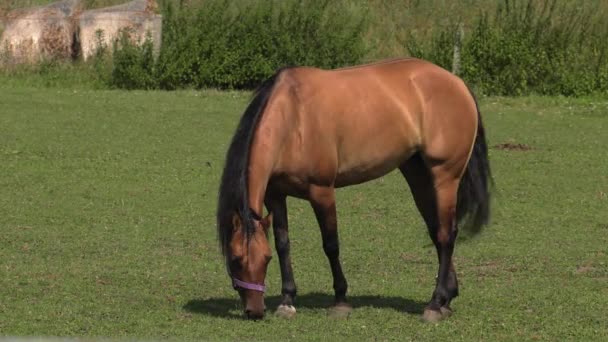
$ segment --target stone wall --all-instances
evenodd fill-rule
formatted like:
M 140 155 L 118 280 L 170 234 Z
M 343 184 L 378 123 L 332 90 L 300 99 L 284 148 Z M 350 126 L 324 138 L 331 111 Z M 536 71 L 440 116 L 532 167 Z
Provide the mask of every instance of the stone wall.
M 73 45 L 77 32 L 73 17 L 82 11 L 82 5 L 80 0 L 65 0 L 48 5 L 11 11 L 7 14 L 4 29 L 0 38 L 0 51 L 7 60 L 16 63 L 34 63 L 44 59 L 52 59 L 56 58 L 63 59 L 73 58 L 75 52 Z
M 0 56 L 4 62 L 17 63 L 35 63 L 45 59 L 74 59 L 80 56 L 85 60 L 94 55 L 100 46 L 107 47 L 109 52 L 122 32 L 127 32 L 132 42 L 141 44 L 148 36 L 152 39 L 156 55 L 160 49 L 162 29 L 162 16 L 157 14 L 158 6 L 155 0 L 136 0 L 120 5 L 106 8 L 84 11 L 82 0 L 63 0 L 50 5 L 16 10 L 10 12 L 5 16 L 4 29 L 0 38 Z
M 100 46 L 109 48 L 110 51 L 114 43 L 120 36 L 121 32 L 126 32 L 134 43 L 140 43 L 144 41 L 148 35 L 152 40 L 156 53 L 158 53 L 160 46 L 162 30 L 162 16 L 156 13 L 157 6 L 155 1 L 145 0 L 136 0 L 126 4 L 83 12 L 78 16 L 79 36 L 82 56 L 85 60 L 93 56 Z

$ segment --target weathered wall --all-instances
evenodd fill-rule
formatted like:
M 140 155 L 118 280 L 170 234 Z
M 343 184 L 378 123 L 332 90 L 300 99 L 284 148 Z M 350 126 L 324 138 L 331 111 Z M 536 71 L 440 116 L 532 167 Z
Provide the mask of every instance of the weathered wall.
M 154 45 L 155 53 L 158 54 L 162 37 L 162 16 L 157 14 L 158 6 L 155 0 L 136 0 L 117 6 L 87 11 L 83 11 L 82 0 L 64 0 L 45 6 L 15 10 L 10 12 L 5 16 L 4 31 L 0 25 L 0 56 L 3 62 L 16 63 L 35 63 L 45 59 L 71 59 L 81 56 L 86 60 L 95 54 L 100 45 L 108 47 L 110 52 L 115 42 L 123 31 L 127 31 L 133 43 L 143 42 L 149 33 Z
M 93 56 L 101 45 L 111 49 L 114 43 L 120 36 L 121 32 L 127 30 L 133 42 L 143 42 L 149 33 L 154 45 L 155 51 L 157 54 L 160 48 L 162 29 L 162 16 L 156 13 L 157 5 L 154 0 L 136 0 L 125 4 L 106 8 L 87 11 L 80 14 L 77 19 L 79 28 L 79 40 L 82 55 L 85 60 Z
M 80 0 L 65 0 L 45 6 L 15 10 L 8 13 L 6 18 L 4 30 L 0 39 L 0 53 L 4 55 L 4 60 L 14 63 L 31 63 L 50 58 L 68 59 L 74 57 L 73 45 L 76 29 L 75 23 L 72 18 L 82 10 L 82 4 Z

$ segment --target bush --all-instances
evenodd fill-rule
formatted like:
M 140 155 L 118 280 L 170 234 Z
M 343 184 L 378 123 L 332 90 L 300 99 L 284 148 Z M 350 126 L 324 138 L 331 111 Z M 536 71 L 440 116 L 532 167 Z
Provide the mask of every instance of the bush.
M 144 42 L 132 42 L 129 32 L 123 31 L 120 35 L 119 40 L 114 44 L 113 67 L 110 82 L 112 86 L 124 89 L 152 89 L 157 88 L 158 81 L 155 78 L 155 62 L 153 54 L 153 44 L 149 36 Z M 101 56 L 96 56 L 96 59 L 101 58 Z
M 193 11 L 181 4 L 176 8 L 168 1 L 164 9 L 163 40 L 160 55 L 155 62 L 150 50 L 145 44 L 140 48 L 126 41 L 120 43 L 114 55 L 114 67 L 111 82 L 113 86 L 130 89 L 135 88 L 150 88 L 173 89 L 186 87 L 205 88 L 252 88 L 280 67 L 291 65 L 304 65 L 329 68 L 355 64 L 361 61 L 366 52 L 363 36 L 367 28 L 367 22 L 363 15 L 330 5 L 330 0 L 304 0 L 272 1 L 264 0 L 243 2 L 238 0 L 208 0 L 204 8 Z
M 603 38 L 608 31 L 606 24 L 599 20 L 591 10 L 583 11 L 566 1 L 552 0 L 535 1 L 531 0 L 504 0 L 493 17 L 484 12 L 465 36 L 462 49 L 461 75 L 465 80 L 479 91 L 487 95 L 523 95 L 533 93 L 551 95 L 563 95 L 576 96 L 607 91 L 606 74 L 608 66 L 608 42 Z M 425 44 L 412 34 L 408 46 L 412 55 L 433 61 L 451 70 L 453 48 L 450 44 L 453 36 L 451 26 L 433 33 L 430 43 Z

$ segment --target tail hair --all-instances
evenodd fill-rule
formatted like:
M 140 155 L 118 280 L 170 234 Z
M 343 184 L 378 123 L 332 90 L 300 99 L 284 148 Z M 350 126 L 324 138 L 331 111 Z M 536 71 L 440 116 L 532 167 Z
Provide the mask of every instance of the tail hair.
M 488 155 L 488 149 L 485 136 L 485 131 L 483 126 L 478 104 L 473 93 L 469 90 L 475 102 L 478 116 L 478 125 L 476 137 L 470 158 L 460 183 L 458 192 L 457 209 L 457 218 L 463 229 L 475 235 L 481 231 L 483 227 L 489 223 L 490 213 L 491 188 L 493 183 Z

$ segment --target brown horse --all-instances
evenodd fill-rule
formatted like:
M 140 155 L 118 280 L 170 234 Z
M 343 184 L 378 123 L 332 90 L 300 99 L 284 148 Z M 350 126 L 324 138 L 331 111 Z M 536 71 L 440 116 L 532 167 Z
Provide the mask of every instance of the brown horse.
M 438 255 L 439 263 L 436 286 L 422 318 L 434 322 L 450 314 L 450 301 L 458 295 L 458 285 L 452 258 L 459 223 L 466 219 L 464 227 L 476 232 L 487 223 L 489 212 L 489 186 L 491 178 L 483 126 L 475 98 L 461 79 L 436 65 L 417 59 L 398 59 L 361 66 L 332 70 L 301 67 L 282 69 L 259 87 L 241 120 L 228 151 L 220 189 L 217 215 L 219 240 L 234 287 L 240 295 L 247 318 L 260 319 L 264 314 L 264 283 L 271 252 L 268 240 L 270 216 L 262 217 L 264 204 L 272 215 L 274 237 L 282 278 L 282 299 L 277 313 L 293 317 L 296 291 L 291 264 L 287 216 L 286 195 L 309 200 L 312 206 L 322 233 L 323 249 L 330 263 L 335 293 L 335 309 L 342 313 L 351 310 L 346 300 L 347 284 L 340 264 L 335 197 L 336 188 L 373 180 L 398 168 L 410 186 L 416 204 L 424 219 Z

